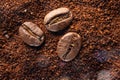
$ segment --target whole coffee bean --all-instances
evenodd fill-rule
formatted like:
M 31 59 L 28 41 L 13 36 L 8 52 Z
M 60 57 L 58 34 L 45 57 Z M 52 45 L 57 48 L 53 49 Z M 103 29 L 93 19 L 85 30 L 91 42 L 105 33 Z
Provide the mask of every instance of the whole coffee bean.
M 78 34 L 74 32 L 70 32 L 66 34 L 59 40 L 57 47 L 57 50 L 56 51 L 58 55 L 60 58 L 61 60 L 62 58 L 62 60 L 67 62 L 70 61 L 75 58 L 75 57 L 78 53 L 81 47 L 81 36 Z
M 50 12 L 46 15 L 44 19 L 44 23 L 46 26 L 46 27 L 49 31 L 56 32 L 60 31 L 64 29 L 69 25 L 73 18 L 71 11 L 67 8 L 60 8 L 56 9 Z
M 31 22 L 25 22 L 21 25 L 23 26 L 20 26 L 19 31 L 19 33 L 23 41 L 27 44 L 31 46 L 40 46 L 44 41 L 44 34 L 42 30 L 35 24 Z

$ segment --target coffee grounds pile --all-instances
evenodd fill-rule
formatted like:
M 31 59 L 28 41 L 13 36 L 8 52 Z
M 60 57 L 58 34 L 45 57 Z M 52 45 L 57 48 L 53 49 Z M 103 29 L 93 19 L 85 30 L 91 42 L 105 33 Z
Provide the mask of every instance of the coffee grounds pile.
M 111 75 L 109 75 L 111 79 L 109 80 L 120 80 L 120 0 L 1 0 L 0 3 L 0 80 L 62 80 L 64 77 L 73 80 L 99 80 L 98 77 L 98 73 L 102 75 L 101 70 L 111 72 Z M 78 54 L 75 58 L 75 59 L 69 62 L 65 62 L 60 59 L 57 55 L 56 51 L 56 47 L 59 39 L 65 34 L 68 32 L 75 32 L 81 35 L 82 39 L 82 46 Z M 70 9 L 73 14 L 73 18 L 72 22 L 68 28 L 58 33 L 53 33 L 46 30 L 44 23 L 43 23 L 45 15 L 49 12 L 55 9 L 62 7 L 66 7 Z M 38 25 L 42 29 L 45 34 L 45 42 L 39 47 L 31 47 L 24 43 L 20 37 L 18 31 L 18 30 L 21 25 L 21 24 L 26 21 L 30 21 Z

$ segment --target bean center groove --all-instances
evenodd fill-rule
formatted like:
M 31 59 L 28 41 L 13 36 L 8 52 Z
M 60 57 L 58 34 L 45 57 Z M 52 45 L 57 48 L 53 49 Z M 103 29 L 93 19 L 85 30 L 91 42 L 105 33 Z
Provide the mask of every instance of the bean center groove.
M 40 38 L 40 36 L 33 32 L 27 25 L 23 24 L 22 25 L 22 26 L 27 32 L 33 36 L 38 38 L 39 40 Z
M 66 53 L 63 55 L 63 59 L 65 59 L 70 52 L 74 46 L 73 41 L 72 41 L 68 48 Z
M 65 13 L 67 14 L 62 14 L 55 17 L 51 20 L 49 24 L 51 25 L 52 24 L 56 23 L 65 19 L 69 17 L 69 13 Z

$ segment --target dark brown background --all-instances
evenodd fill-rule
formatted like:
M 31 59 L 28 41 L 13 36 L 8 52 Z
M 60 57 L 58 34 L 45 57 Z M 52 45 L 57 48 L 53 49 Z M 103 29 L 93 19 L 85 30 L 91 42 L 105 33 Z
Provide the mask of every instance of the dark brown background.
M 120 80 L 120 0 L 30 0 L 1 0 L 0 3 L 0 80 L 13 80 L 11 79 L 18 80 L 56 80 L 63 76 L 68 76 L 73 80 L 87 80 L 88 78 L 91 80 L 96 80 L 97 78 L 97 74 L 99 71 L 104 69 L 109 70 L 113 73 L 114 77 L 114 79 L 112 80 Z M 66 63 L 60 60 L 55 51 L 58 40 L 66 33 L 71 31 L 76 32 L 81 35 L 82 39 L 82 47 L 79 53 L 75 59 L 70 62 Z M 70 9 L 72 11 L 74 18 L 71 24 L 67 29 L 62 32 L 58 33 L 52 33 L 46 30 L 46 29 L 43 23 L 44 17 L 48 12 L 59 7 L 66 7 Z M 18 33 L 18 30 L 19 26 L 25 21 L 31 21 L 35 23 L 40 26 L 40 27 L 45 33 L 46 38 L 45 42 L 42 46 L 35 48 L 36 47 L 31 47 L 25 44 L 21 39 Z M 101 55 L 97 57 L 96 53 Z

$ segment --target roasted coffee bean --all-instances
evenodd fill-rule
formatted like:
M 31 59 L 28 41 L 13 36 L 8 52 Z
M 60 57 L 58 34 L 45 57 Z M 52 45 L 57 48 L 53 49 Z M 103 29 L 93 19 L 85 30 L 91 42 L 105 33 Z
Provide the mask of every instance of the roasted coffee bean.
M 60 8 L 56 9 L 50 12 L 46 15 L 44 19 L 44 23 L 46 26 L 46 27 L 49 31 L 56 32 L 60 31 L 64 29 L 69 25 L 73 18 L 71 11 L 67 8 Z
M 20 26 L 19 31 L 19 33 L 24 42 L 31 46 L 40 46 L 44 41 L 44 34 L 42 30 L 35 24 L 31 22 L 25 22 Z
M 78 34 L 74 32 L 70 32 L 66 34 L 59 40 L 57 47 L 57 50 L 56 51 L 58 55 L 62 60 L 67 62 L 70 61 L 75 58 L 75 57 L 78 53 L 81 47 L 81 36 Z

